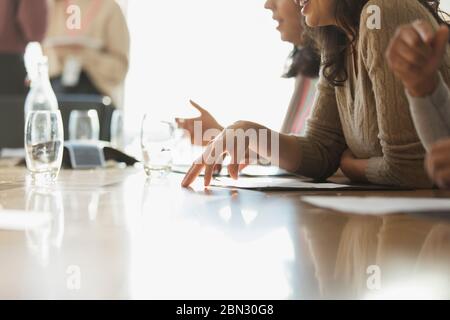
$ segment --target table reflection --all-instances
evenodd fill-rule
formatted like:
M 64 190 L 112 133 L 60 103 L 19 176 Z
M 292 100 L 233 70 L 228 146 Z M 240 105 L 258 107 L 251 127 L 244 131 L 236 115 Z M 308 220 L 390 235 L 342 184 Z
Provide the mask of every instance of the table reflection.
M 449 222 L 431 219 L 426 216 L 393 215 L 380 217 L 345 215 L 317 209 L 310 213 L 304 214 L 303 225 L 313 260 L 321 298 L 356 298 L 360 299 L 387 298 L 419 298 L 448 299 L 450 295 L 450 227 Z
M 301 192 L 263 192 L 214 188 L 183 189 L 179 187 L 182 175 L 171 175 L 166 179 L 149 181 L 141 170 L 110 169 L 95 171 L 63 171 L 57 184 L 49 188 L 33 188 L 24 183 L 0 191 L 0 203 L 3 208 L 50 213 L 49 223 L 39 228 L 20 231 L 0 230 L 0 298 L 58 298 L 67 299 L 94 298 L 119 299 L 123 298 L 182 299 L 246 299 L 401 298 L 450 298 L 450 219 L 445 215 L 410 215 L 366 216 L 351 215 L 315 208 L 301 202 Z M 79 287 L 70 282 L 77 274 L 80 278 Z M 15 180 L 19 182 L 22 171 L 17 171 Z
M 266 197 L 262 193 L 214 189 L 206 192 L 179 189 L 179 179 L 153 183 L 147 183 L 144 188 L 140 219 L 132 233 L 132 272 L 131 291 L 133 298 L 180 298 L 204 299 L 227 298 L 250 298 L 283 299 L 293 296 L 290 284 L 290 265 L 295 259 L 293 244 L 295 238 L 288 222 L 292 220 L 292 208 L 276 200 Z M 169 196 L 166 190 L 172 190 Z
M 27 190 L 26 211 L 32 212 L 36 214 L 49 213 L 50 217 L 48 223 L 43 226 L 38 228 L 25 230 L 27 245 L 30 251 L 35 253 L 42 264 L 44 266 L 48 265 L 49 253 L 52 248 L 59 249 L 62 244 L 64 233 L 64 210 L 61 192 L 51 187 L 29 187 Z

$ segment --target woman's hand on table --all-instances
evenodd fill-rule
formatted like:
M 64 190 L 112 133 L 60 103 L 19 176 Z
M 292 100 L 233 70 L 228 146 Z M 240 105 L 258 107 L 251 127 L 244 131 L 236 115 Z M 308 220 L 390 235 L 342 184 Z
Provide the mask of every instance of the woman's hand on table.
M 425 165 L 428 174 L 432 180 L 439 188 L 446 189 L 450 188 L 450 139 L 446 139 L 438 142 L 432 146 L 432 147 L 426 158 Z
M 357 159 L 351 151 L 348 148 L 343 154 L 341 158 L 341 165 L 340 167 L 345 176 L 353 182 L 368 182 L 366 176 L 366 172 L 368 164 L 368 160 L 362 159 Z
M 223 162 L 225 156 L 230 156 L 231 160 L 227 168 L 230 175 L 233 179 L 238 179 L 239 172 L 250 163 L 257 160 L 259 156 L 263 157 L 267 157 L 267 150 L 258 150 L 258 139 L 251 139 L 246 134 L 249 130 L 253 130 L 258 134 L 260 129 L 266 129 L 258 124 L 243 121 L 239 121 L 224 130 L 212 141 L 208 145 L 202 156 L 194 162 L 184 179 L 182 183 L 182 187 L 189 187 L 204 169 L 204 185 L 209 186 L 212 179 L 215 167 Z
M 400 27 L 391 41 L 386 53 L 387 60 L 390 67 L 394 73 L 403 83 L 406 89 L 411 96 L 418 97 L 422 97 L 430 95 L 436 90 L 439 80 L 438 70 L 441 65 L 447 46 L 449 39 L 449 30 L 447 26 L 441 26 L 436 32 L 428 22 L 422 21 L 416 21 L 414 23 Z
M 200 112 L 200 116 L 195 118 L 185 119 L 187 118 L 177 118 L 175 119 L 180 129 L 185 129 L 190 136 L 191 142 L 193 144 L 205 146 L 212 141 L 205 139 L 204 133 L 208 130 L 214 130 L 220 132 L 224 129 L 211 114 L 196 103 L 190 100 L 191 105 L 195 108 Z M 195 132 L 195 122 L 201 122 L 201 132 Z M 201 135 L 200 139 L 196 138 L 195 134 Z

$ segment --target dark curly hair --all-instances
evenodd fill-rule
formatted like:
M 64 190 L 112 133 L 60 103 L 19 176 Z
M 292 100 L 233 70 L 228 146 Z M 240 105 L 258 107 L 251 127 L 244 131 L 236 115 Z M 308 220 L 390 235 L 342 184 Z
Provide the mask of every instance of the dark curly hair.
M 337 0 L 334 15 L 339 26 L 327 26 L 313 29 L 307 28 L 311 38 L 316 39 L 316 43 L 319 48 L 322 55 L 322 61 L 323 75 L 328 82 L 334 86 L 341 86 L 347 81 L 348 77 L 346 69 L 346 57 L 349 47 L 353 46 L 357 40 L 362 10 L 369 0 Z M 417 0 L 428 9 L 435 19 L 441 24 L 449 24 L 444 18 L 447 14 L 440 10 L 440 0 Z
M 315 42 L 309 37 L 308 33 L 303 31 L 306 29 L 306 25 L 304 17 L 302 17 L 301 22 L 303 32 L 302 39 L 303 47 L 299 48 L 296 45 L 289 56 L 287 63 L 285 72 L 283 76 L 285 78 L 292 78 L 296 77 L 300 75 L 311 78 L 315 78 L 319 77 L 319 75 L 321 64 L 321 58 L 319 53 L 315 46 Z
M 294 47 L 288 59 L 287 68 L 283 76 L 285 78 L 292 78 L 296 77 L 300 75 L 310 78 L 316 78 L 319 76 L 320 68 L 320 56 L 317 52 L 316 49 L 310 46 L 305 47 L 301 48 Z

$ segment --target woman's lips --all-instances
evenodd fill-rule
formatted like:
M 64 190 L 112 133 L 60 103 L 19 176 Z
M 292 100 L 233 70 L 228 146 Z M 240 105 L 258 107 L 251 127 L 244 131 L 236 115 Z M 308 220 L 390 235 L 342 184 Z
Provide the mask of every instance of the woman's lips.
M 276 17 L 272 17 L 274 18 L 272 19 L 278 23 L 277 29 L 279 29 L 283 22 L 283 20 Z

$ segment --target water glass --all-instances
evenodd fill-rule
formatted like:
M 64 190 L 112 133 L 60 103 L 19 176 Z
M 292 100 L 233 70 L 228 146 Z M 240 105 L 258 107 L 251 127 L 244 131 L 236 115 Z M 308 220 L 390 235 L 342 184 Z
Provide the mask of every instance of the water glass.
M 49 183 L 56 180 L 61 168 L 63 155 L 64 137 L 63 125 L 60 110 L 56 111 L 33 111 L 28 113 L 25 128 L 25 139 L 26 161 L 27 167 L 31 174 L 32 180 L 39 183 Z
M 123 121 L 123 114 L 121 110 L 115 110 L 112 115 L 110 132 L 111 142 L 112 147 L 116 148 L 117 149 L 122 149 L 123 147 L 123 138 L 124 134 L 123 129 L 124 124 Z
M 143 156 L 143 163 L 146 174 L 150 177 L 161 177 L 166 175 L 171 171 L 173 162 L 172 155 L 172 150 L 175 127 L 172 123 L 163 121 L 153 120 L 147 115 L 144 115 L 141 128 L 141 148 Z
M 88 141 L 99 141 L 100 131 L 99 119 L 97 111 L 93 109 L 94 110 L 75 110 L 71 112 L 69 120 L 69 139 L 73 141 L 81 141 L 79 140 Z

